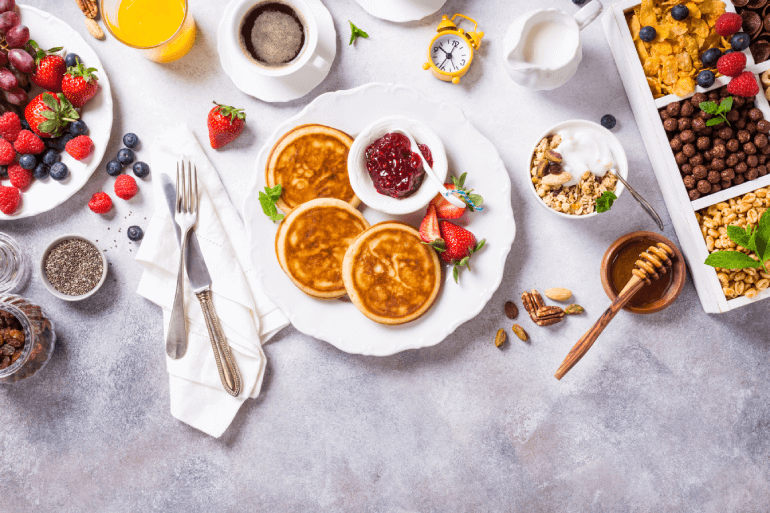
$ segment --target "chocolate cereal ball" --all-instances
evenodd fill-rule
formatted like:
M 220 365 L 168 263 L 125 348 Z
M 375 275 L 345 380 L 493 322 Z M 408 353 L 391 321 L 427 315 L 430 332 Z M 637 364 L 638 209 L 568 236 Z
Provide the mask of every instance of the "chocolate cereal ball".
M 711 150 L 707 150 L 702 153 L 704 160 L 709 161 L 710 161 L 714 158 Z
M 696 186 L 698 191 L 702 194 L 706 194 L 710 193 L 711 189 L 711 183 L 706 180 L 699 180 Z
M 697 132 L 701 133 L 707 128 L 706 124 L 704 120 L 700 118 L 693 118 L 691 125 L 691 129 Z
M 708 100 L 707 96 L 703 93 L 697 93 L 693 95 L 693 96 L 690 100 L 690 102 L 694 108 L 699 108 L 700 103 L 704 102 Z M 735 104 L 735 99 L 734 102 Z
M 748 169 L 747 163 L 743 162 L 739 162 L 734 168 L 736 173 L 741 174 L 745 173 Z
M 737 107 L 739 107 L 743 106 L 746 102 L 745 98 L 737 96 L 733 96 L 733 109 Z
M 770 154 L 770 144 L 768 144 L 768 145 L 762 148 L 760 148 L 760 153 L 764 155 L 766 155 Z
M 745 174 L 745 178 L 748 180 L 754 180 L 758 178 L 759 177 L 759 173 L 757 168 L 750 168 Z
M 768 171 L 768 170 L 767 166 L 763 165 L 761 165 L 757 167 L 759 176 L 763 176 L 767 175 Z
M 705 163 L 705 158 L 703 154 L 697 153 L 687 161 L 693 166 L 697 166 Z
M 675 160 L 678 166 L 680 166 L 687 162 L 688 158 L 686 156 L 683 152 L 677 152 L 675 156 Z
M 713 194 L 721 191 L 722 190 L 721 185 L 717 183 L 718 184 L 712 184 L 711 187 L 710 193 Z
M 691 175 L 694 167 L 692 164 L 688 163 L 681 166 L 680 170 L 683 174 L 687 175 Z
M 713 170 L 708 172 L 707 178 L 708 182 L 713 183 L 711 184 L 717 183 L 721 181 L 721 176 L 719 171 L 718 171 Z
M 670 140 L 670 145 L 671 149 L 675 152 L 677 152 L 681 150 L 683 146 L 683 144 L 679 136 L 676 136 Z
M 758 163 L 759 165 L 759 160 L 757 156 L 755 155 L 748 155 L 746 161 L 747 165 L 749 168 L 753 167 L 757 167 Z
M 745 182 L 745 176 L 742 174 L 737 174 L 733 180 L 732 180 L 734 185 L 739 185 Z
M 668 104 L 666 108 L 666 111 L 673 117 L 679 115 L 680 111 L 680 103 L 678 102 L 671 102 L 673 103 Z
M 689 200 L 694 201 L 700 198 L 700 194 L 698 190 L 694 189 L 688 191 Z
M 726 168 L 725 161 L 722 159 L 713 159 L 711 162 L 711 169 L 715 171 L 721 171 L 725 169 Z
M 761 149 L 762 148 L 766 147 L 768 144 L 768 136 L 763 133 L 758 133 L 758 134 L 754 136 L 754 143 L 756 147 Z
M 738 151 L 740 147 L 740 142 L 736 139 L 731 139 L 726 143 L 726 147 L 728 151 L 734 153 Z
M 659 111 L 659 112 L 661 120 L 665 121 L 671 117 L 669 113 L 664 109 L 663 109 Z
M 685 186 L 688 189 L 692 189 L 696 187 L 697 181 L 692 175 L 688 175 L 683 178 L 683 182 Z
M 708 171 L 706 167 L 702 165 L 698 165 L 693 168 L 693 175 L 697 180 L 701 180 L 706 178 L 708 174 Z
M 740 162 L 736 154 L 730 154 L 726 159 L 726 165 L 729 167 L 734 167 Z
M 753 121 L 758 121 L 762 119 L 763 119 L 763 113 L 757 108 L 753 108 L 748 112 L 749 118 Z
M 673 118 L 669 118 L 664 121 L 663 125 L 665 130 L 671 132 L 675 131 L 678 129 L 678 125 L 677 120 Z
M 732 168 L 729 168 L 725 169 L 720 173 L 722 180 L 731 180 L 736 176 L 734 171 Z
M 698 114 L 698 117 L 704 120 L 708 120 L 712 118 L 712 115 L 709 113 L 705 111 L 701 110 Z
M 722 180 L 719 185 L 720 185 L 722 189 L 726 189 L 732 186 L 732 181 L 728 180 Z
M 709 149 L 711 145 L 711 141 L 708 137 L 702 136 L 697 139 L 696 143 L 697 149 L 702 151 L 705 150 Z
M 766 134 L 770 133 L 770 121 L 768 121 L 763 119 L 756 122 L 758 132 L 765 134 Z M 728 118 L 729 120 L 729 115 Z
M 748 142 L 751 138 L 751 134 L 746 130 L 739 130 L 737 134 L 737 138 L 740 144 L 741 143 L 742 144 Z
M 757 150 L 756 146 L 751 142 L 747 142 L 742 147 L 744 152 L 748 155 L 752 155 L 756 154 Z
M 745 118 L 741 118 L 736 121 L 735 121 L 733 125 L 734 129 L 736 129 L 741 130 L 746 128 L 747 122 Z
M 695 111 L 695 107 L 689 102 L 683 102 L 682 107 L 681 105 L 680 112 L 681 116 L 687 117 L 691 117 Z
M 685 130 L 680 134 L 680 138 L 682 142 L 686 144 L 694 142 L 696 139 L 695 133 L 691 130 Z
M 719 92 L 715 91 L 712 91 L 708 93 L 708 99 L 713 102 L 717 102 L 720 100 L 720 96 Z
M 761 165 L 765 164 L 767 160 L 767 155 L 764 155 L 760 153 L 758 156 L 758 164 Z
M 743 162 L 746 160 L 747 154 L 743 151 L 737 151 L 736 154 L 740 161 Z
M 739 112 L 735 110 L 732 110 L 726 114 L 726 119 L 727 117 L 728 122 L 733 123 L 739 120 L 740 116 Z
M 717 133 L 720 139 L 729 140 L 733 138 L 734 133 L 732 129 L 729 127 L 723 127 L 725 128 L 720 128 Z
M 683 152 L 685 156 L 689 158 L 694 156 L 697 152 L 696 147 L 692 144 L 687 144 L 683 146 L 682 151 Z
M 682 117 L 684 118 L 679 118 L 677 124 L 679 132 L 690 129 L 692 125 L 692 121 L 690 118 L 686 118 Z
M 752 135 L 756 134 L 757 132 L 756 126 L 754 122 L 748 122 L 745 129 L 747 131 Z
M 727 152 L 726 148 L 724 144 L 720 145 L 716 145 L 712 148 L 711 152 L 713 158 L 725 158 L 727 154 Z

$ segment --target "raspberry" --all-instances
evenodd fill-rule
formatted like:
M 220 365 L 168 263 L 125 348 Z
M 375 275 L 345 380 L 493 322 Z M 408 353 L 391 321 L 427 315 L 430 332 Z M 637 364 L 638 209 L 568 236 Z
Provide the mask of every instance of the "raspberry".
M 104 192 L 99 192 L 94 194 L 88 204 L 89 208 L 95 213 L 100 214 L 104 214 L 110 211 L 112 207 L 112 201 L 108 194 Z
M 740 31 L 743 23 L 743 19 L 741 15 L 734 13 L 723 13 L 718 19 L 715 25 L 715 30 L 721 37 L 728 37 Z
M 13 143 L 16 139 L 22 129 L 20 118 L 15 112 L 10 111 L 0 116 L 0 135 L 5 139 Z
M 88 136 L 82 135 L 78 136 L 66 143 L 65 150 L 68 153 L 77 160 L 82 160 L 88 157 L 93 150 L 94 145 L 91 139 Z
M 11 215 L 17 210 L 21 203 L 22 195 L 20 191 L 17 188 L 13 187 L 0 186 L 0 211 L 7 215 Z
M 45 149 L 45 145 L 39 137 L 29 130 L 22 130 L 18 135 L 14 143 L 14 147 L 19 154 L 41 154 Z
M 11 185 L 23 191 L 30 186 L 33 179 L 32 171 L 24 169 L 17 163 L 8 166 L 8 175 L 10 179 Z
M 11 143 L 4 139 L 0 139 L 0 165 L 10 165 L 15 161 L 16 157 L 16 152 Z
M 721 56 L 717 62 L 717 70 L 723 75 L 733 77 L 740 75 L 746 65 L 747 59 L 744 53 L 738 52 L 735 52 Z
M 733 95 L 743 97 L 752 97 L 757 95 L 760 90 L 753 72 L 745 71 L 737 77 L 732 79 L 727 86 L 727 91 Z
M 135 180 L 133 177 L 126 175 L 117 176 L 114 187 L 116 195 L 122 199 L 127 200 L 131 199 L 137 192 L 138 188 Z

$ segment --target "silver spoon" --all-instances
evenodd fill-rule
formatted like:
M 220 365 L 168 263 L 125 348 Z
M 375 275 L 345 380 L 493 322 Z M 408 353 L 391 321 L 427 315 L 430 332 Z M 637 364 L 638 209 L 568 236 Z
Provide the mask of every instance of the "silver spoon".
M 660 230 L 663 231 L 664 227 L 662 220 L 652 206 L 618 173 L 613 173 L 624 185 L 629 191 L 635 199 L 640 205 L 657 224 Z

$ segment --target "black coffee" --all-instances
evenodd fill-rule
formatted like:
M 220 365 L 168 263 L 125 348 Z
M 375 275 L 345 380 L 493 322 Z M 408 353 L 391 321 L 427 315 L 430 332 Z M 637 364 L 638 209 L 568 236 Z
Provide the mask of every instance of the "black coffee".
M 302 51 L 305 41 L 305 26 L 300 15 L 291 6 L 278 2 L 267 2 L 255 6 L 252 10 L 247 13 L 242 22 L 240 33 L 241 44 L 252 58 L 263 66 L 277 68 L 285 66 L 294 60 Z

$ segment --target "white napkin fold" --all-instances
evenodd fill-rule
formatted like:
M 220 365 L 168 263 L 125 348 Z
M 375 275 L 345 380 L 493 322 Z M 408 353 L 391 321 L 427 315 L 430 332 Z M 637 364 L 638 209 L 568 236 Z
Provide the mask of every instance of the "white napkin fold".
M 175 182 L 176 164 L 182 157 L 190 159 L 197 166 L 200 201 L 199 219 L 195 229 L 203 255 L 212 278 L 212 301 L 242 378 L 242 391 L 239 397 L 232 397 L 223 389 L 201 308 L 190 287 L 189 280 L 185 279 L 185 307 L 188 324 L 188 350 L 184 357 L 174 360 L 167 357 L 170 385 L 171 412 L 174 417 L 214 437 L 219 437 L 226 430 L 243 402 L 249 397 L 258 397 L 267 361 L 260 345 L 289 323 L 287 318 L 259 287 L 251 263 L 244 224 L 229 198 L 217 174 L 188 126 L 182 125 L 161 136 L 152 147 L 150 163 L 153 173 L 155 212 L 149 223 L 136 258 L 145 268 L 137 292 L 163 309 L 164 325 L 164 340 L 159 342 L 159 350 L 164 350 L 176 284 L 179 256 L 179 250 L 172 219 L 163 193 L 159 173 L 168 173 Z

